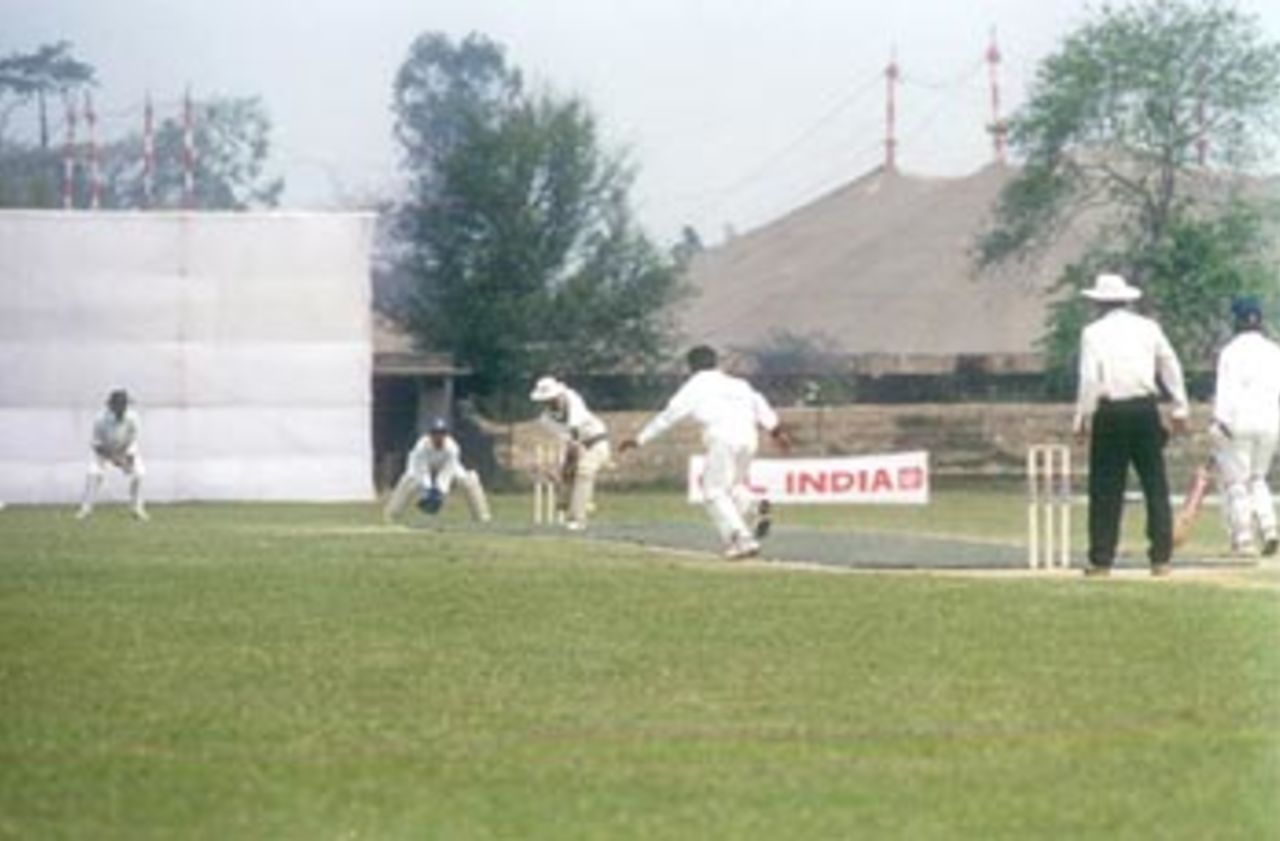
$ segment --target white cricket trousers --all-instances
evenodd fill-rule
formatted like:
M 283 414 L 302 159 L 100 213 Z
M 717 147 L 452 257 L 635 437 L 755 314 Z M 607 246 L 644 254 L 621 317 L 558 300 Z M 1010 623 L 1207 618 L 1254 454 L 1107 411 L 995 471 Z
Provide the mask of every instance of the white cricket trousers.
M 129 493 L 131 506 L 135 512 L 141 512 L 144 506 L 142 496 L 142 484 L 146 471 L 141 457 L 136 451 L 128 453 L 131 459 L 128 467 L 120 466 L 94 452 L 87 469 L 85 484 L 79 511 L 81 516 L 87 516 L 93 509 L 108 469 L 112 467 L 120 470 L 129 480 Z
M 573 485 L 571 492 L 569 516 L 571 521 L 585 524 L 589 516 L 594 510 L 594 497 L 596 481 L 600 472 L 609 462 L 611 455 L 611 449 L 607 440 L 602 440 L 592 445 L 580 448 Z
M 1277 523 L 1273 497 L 1267 483 L 1267 476 L 1277 449 L 1277 435 L 1276 431 L 1262 432 L 1237 431 L 1229 439 L 1215 428 L 1213 435 L 1215 447 L 1215 460 L 1225 497 L 1224 508 L 1233 546 L 1239 548 L 1252 546 L 1255 523 L 1264 540 L 1277 537 Z
M 464 468 L 459 472 L 448 466 L 438 472 L 433 479 L 428 473 L 406 469 L 389 498 L 384 510 L 384 517 L 389 520 L 399 516 L 407 507 L 417 493 L 433 485 L 444 495 L 448 495 L 455 480 L 463 487 L 470 514 L 473 520 L 486 523 L 492 518 L 487 497 L 478 473 L 474 470 Z
M 724 545 L 729 546 L 736 539 L 750 539 L 752 534 L 745 519 L 755 510 L 757 502 L 747 483 L 751 463 L 756 451 L 756 445 L 711 440 L 707 442 L 706 461 L 701 481 L 704 498 L 704 506 Z

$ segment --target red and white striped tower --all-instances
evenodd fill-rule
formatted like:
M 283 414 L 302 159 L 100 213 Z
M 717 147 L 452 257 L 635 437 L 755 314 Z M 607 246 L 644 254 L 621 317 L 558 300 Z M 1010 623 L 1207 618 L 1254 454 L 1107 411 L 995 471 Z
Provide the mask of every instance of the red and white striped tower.
M 144 205 L 149 208 L 153 205 L 155 160 L 154 147 L 154 135 L 153 106 L 149 90 L 145 99 L 144 113 L 143 142 L 143 187 Z
M 1005 142 L 1006 127 L 1001 117 L 999 82 L 998 70 L 1001 57 L 997 44 L 995 27 L 991 28 L 990 41 L 986 56 L 989 72 L 992 120 L 990 130 L 992 136 L 994 160 L 999 164 L 1006 163 Z
M 183 207 L 191 210 L 194 206 L 194 172 L 196 160 L 196 154 L 194 136 L 194 116 L 190 88 L 188 87 L 184 96 L 183 119 Z
M 884 72 L 886 80 L 886 100 L 885 155 L 884 168 L 886 172 L 896 172 L 896 149 L 897 141 L 895 135 L 896 107 L 896 85 L 899 78 L 899 69 L 896 59 L 896 49 L 891 52 L 891 59 Z
M 76 113 L 73 100 L 70 95 L 66 95 L 65 102 L 65 137 L 63 165 L 62 201 L 63 209 L 72 209 L 74 201 L 75 150 L 76 142 Z
M 93 106 L 91 95 L 87 90 L 84 95 L 84 115 L 86 123 L 89 171 L 88 171 L 90 198 L 89 205 L 91 209 L 98 209 L 100 205 L 101 191 L 101 183 L 99 165 L 99 153 L 96 141 L 96 128 L 97 116 Z

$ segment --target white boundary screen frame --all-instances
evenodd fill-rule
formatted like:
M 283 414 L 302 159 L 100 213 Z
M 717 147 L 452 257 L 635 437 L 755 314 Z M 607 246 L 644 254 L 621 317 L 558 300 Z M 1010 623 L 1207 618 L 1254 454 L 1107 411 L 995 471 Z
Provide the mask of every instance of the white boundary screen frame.
M 374 219 L 363 213 L 223 213 L 0 211 L 0 501 L 63 504 L 79 498 L 88 461 L 91 425 L 111 388 L 127 388 L 140 414 L 147 500 L 366 500 L 372 498 L 370 257 Z M 123 481 L 109 475 L 107 497 L 123 495 Z

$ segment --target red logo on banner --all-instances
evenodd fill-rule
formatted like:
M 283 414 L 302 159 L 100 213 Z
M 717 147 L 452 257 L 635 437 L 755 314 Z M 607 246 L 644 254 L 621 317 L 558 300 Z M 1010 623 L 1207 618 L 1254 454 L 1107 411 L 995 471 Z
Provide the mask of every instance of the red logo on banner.
M 785 478 L 785 486 L 787 494 L 803 494 L 808 493 L 823 494 L 878 493 L 895 489 L 891 473 L 887 469 L 864 470 L 848 470 L 839 469 L 833 470 L 787 471 Z M 917 478 L 915 487 L 919 488 L 921 480 Z M 907 469 L 898 472 L 900 477 Z
M 848 457 L 799 459 L 761 459 L 753 462 L 749 481 L 745 483 L 755 495 L 769 497 L 772 501 L 787 504 L 855 503 L 860 504 L 927 504 L 929 484 L 928 453 L 921 451 Z M 705 491 L 702 482 L 705 460 L 699 456 L 691 459 L 688 477 L 691 503 L 704 501 Z

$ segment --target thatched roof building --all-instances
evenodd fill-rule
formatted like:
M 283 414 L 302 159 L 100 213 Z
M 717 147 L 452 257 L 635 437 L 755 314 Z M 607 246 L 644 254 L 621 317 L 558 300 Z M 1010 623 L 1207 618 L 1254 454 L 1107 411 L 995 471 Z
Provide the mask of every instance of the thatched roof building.
M 868 372 L 947 373 L 966 357 L 988 371 L 1034 371 L 1042 365 L 1035 343 L 1042 331 L 1052 282 L 1081 245 L 1078 237 L 1068 236 L 1035 263 L 977 275 L 971 251 L 1002 186 L 1012 177 L 1013 169 L 994 165 L 962 178 L 931 178 L 876 170 L 769 224 L 699 254 L 689 268 L 695 293 L 680 322 L 688 339 L 746 351 L 765 348 L 782 333 L 821 338 L 831 349 L 854 359 L 857 368 Z

